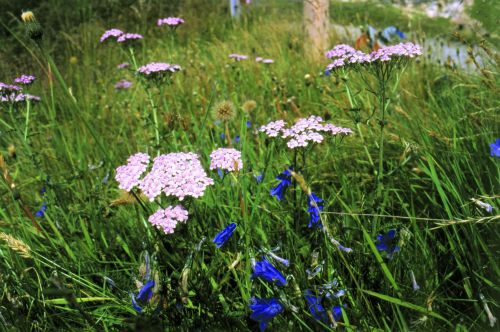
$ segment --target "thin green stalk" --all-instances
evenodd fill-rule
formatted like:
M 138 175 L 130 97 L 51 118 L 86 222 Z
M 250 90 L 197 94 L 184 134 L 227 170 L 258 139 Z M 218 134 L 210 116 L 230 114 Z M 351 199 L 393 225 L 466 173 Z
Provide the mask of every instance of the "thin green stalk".
M 27 94 L 26 97 L 26 118 L 25 122 L 24 139 L 25 143 L 27 140 L 29 124 L 30 112 L 30 108 L 31 104 L 29 99 Z

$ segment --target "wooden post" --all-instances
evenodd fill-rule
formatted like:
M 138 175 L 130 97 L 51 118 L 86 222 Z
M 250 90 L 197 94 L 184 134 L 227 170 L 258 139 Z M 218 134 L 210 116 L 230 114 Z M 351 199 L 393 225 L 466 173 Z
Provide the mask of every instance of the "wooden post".
M 306 55 L 316 60 L 320 59 L 329 46 L 328 43 L 328 36 L 330 20 L 329 19 L 329 0 L 304 0 L 304 10 L 303 17 L 305 33 L 305 43 L 304 48 Z

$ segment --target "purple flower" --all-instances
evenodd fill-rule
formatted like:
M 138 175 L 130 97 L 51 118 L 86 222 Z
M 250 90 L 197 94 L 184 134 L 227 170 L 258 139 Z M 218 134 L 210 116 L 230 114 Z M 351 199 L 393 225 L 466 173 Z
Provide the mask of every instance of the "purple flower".
M 313 295 L 310 290 L 306 290 L 304 298 L 305 298 L 309 310 L 312 316 L 317 320 L 327 324 L 329 321 L 328 315 L 325 308 L 321 303 L 322 301 L 321 297 Z M 335 321 L 339 321 L 342 315 L 342 310 L 340 306 L 337 305 L 332 308 L 332 313 Z
M 229 55 L 229 58 L 232 58 L 239 62 L 239 61 L 248 59 L 248 56 L 246 55 L 238 54 L 234 53 Z
M 157 24 L 158 26 L 167 25 L 171 27 L 176 27 L 180 25 L 185 23 L 185 22 L 182 18 L 174 17 L 166 17 L 168 18 L 158 19 Z
M 45 212 L 47 208 L 47 206 L 46 202 L 43 202 L 39 210 L 35 213 L 35 217 L 43 218 L 45 216 Z
M 127 89 L 129 89 L 133 84 L 132 82 L 125 80 L 121 80 L 117 82 L 114 87 L 115 87 L 116 90 Z
M 279 286 L 285 286 L 287 282 L 285 278 L 267 259 L 263 257 L 263 260 L 255 263 L 253 267 L 254 271 L 251 277 L 252 279 L 260 277 L 266 280 L 274 283 Z
M 309 195 L 307 200 L 308 204 L 308 211 L 310 214 L 310 221 L 308 225 L 309 228 L 317 226 L 321 227 L 320 217 L 320 213 L 323 209 L 323 205 L 321 204 L 323 200 L 315 195 L 312 191 L 310 195 Z
M 138 302 L 142 304 L 145 304 L 150 301 L 153 295 L 153 289 L 155 285 L 155 281 L 151 280 L 147 282 L 147 283 L 143 285 L 139 291 L 138 295 L 136 296 L 132 293 L 131 292 L 132 305 L 135 310 L 140 313 L 142 312 L 142 306 L 141 308 L 137 302 Z
M 284 309 L 283 305 L 275 298 L 265 299 L 261 299 L 253 297 L 252 302 L 249 306 L 252 311 L 250 318 L 259 322 L 259 327 L 261 332 L 265 330 L 267 323 L 276 316 L 281 313 Z
M 138 68 L 137 72 L 143 76 L 150 79 L 158 80 L 162 80 L 166 78 L 170 77 L 171 74 L 181 70 L 180 66 L 176 64 L 163 63 L 159 63 L 153 62 Z
M 117 67 L 119 69 L 123 69 L 129 67 L 129 63 L 125 62 L 125 63 L 118 64 Z
M 22 75 L 19 77 L 15 78 L 14 82 L 18 84 L 27 85 L 28 85 L 32 84 L 35 80 L 36 79 L 35 76 L 29 75 Z
M 0 96 L 6 96 L 9 94 L 11 94 L 20 91 L 21 89 L 19 86 L 7 84 L 0 82 Z
M 246 125 L 248 129 L 249 128 L 252 126 L 252 122 L 250 121 L 246 121 Z
M 217 248 L 219 248 L 225 244 L 232 235 L 237 225 L 236 223 L 230 223 L 230 224 L 226 226 L 223 230 L 214 237 L 213 241 L 216 245 Z
M 138 40 L 143 39 L 143 36 L 141 34 L 133 33 L 124 33 L 117 38 L 117 42 L 120 43 L 124 43 Z
M 388 259 L 392 259 L 395 253 L 400 251 L 400 247 L 397 245 L 396 234 L 397 233 L 395 229 L 392 229 L 387 232 L 387 234 L 381 234 L 377 235 L 377 241 L 376 248 L 380 251 L 384 251 L 387 253 L 387 257 Z
M 255 174 L 254 177 L 257 182 L 257 183 L 261 183 L 263 179 L 263 174 L 261 173 L 259 174 Z
M 284 172 L 279 175 L 278 175 L 276 179 L 280 180 L 280 182 L 275 188 L 271 189 L 270 194 L 278 198 L 278 200 L 283 200 L 286 189 L 286 188 L 292 184 L 291 177 L 291 170 L 287 168 Z
M 152 215 L 147 219 L 151 224 L 161 230 L 166 234 L 170 234 L 174 232 L 174 230 L 179 222 L 185 223 L 188 219 L 188 211 L 181 205 L 174 206 L 176 207 L 169 206 L 165 209 L 159 209 Z
M 103 32 L 105 33 L 101 36 L 100 41 L 101 43 L 110 38 L 117 38 L 123 34 L 123 31 L 114 28 Z
M 500 157 L 500 138 L 497 138 L 496 141 L 490 144 L 490 148 L 491 156 L 494 157 Z
M 231 148 L 220 148 L 213 151 L 210 155 L 211 162 L 210 167 L 211 170 L 217 169 L 221 169 L 226 170 L 230 172 L 237 171 L 241 170 L 243 168 L 243 164 L 241 156 L 241 152 L 235 149 Z

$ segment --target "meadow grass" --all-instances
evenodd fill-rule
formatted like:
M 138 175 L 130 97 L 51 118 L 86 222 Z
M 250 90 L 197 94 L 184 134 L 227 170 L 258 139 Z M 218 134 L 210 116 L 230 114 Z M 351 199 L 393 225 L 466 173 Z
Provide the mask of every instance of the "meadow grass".
M 268 324 L 270 330 L 313 331 L 333 328 L 313 319 L 303 298 L 306 288 L 314 291 L 335 280 L 346 296 L 325 301 L 324 306 L 345 305 L 337 330 L 366 330 L 467 331 L 490 327 L 486 307 L 498 313 L 498 200 L 500 172 L 499 160 L 489 155 L 489 144 L 499 136 L 497 70 L 472 75 L 426 63 L 424 58 L 411 63 L 402 75 L 399 88 L 391 92 L 383 163 L 385 174 L 382 194 L 377 193 L 378 144 L 377 99 L 366 90 L 358 74 L 342 78 L 322 74 L 328 61 L 312 61 L 304 53 L 297 6 L 279 10 L 270 6 L 249 13 L 237 24 L 217 11 L 202 19 L 187 3 L 181 12 L 188 23 L 173 34 L 140 17 L 130 26 L 125 19 L 112 25 L 146 36 L 133 52 L 138 65 L 159 61 L 181 64 L 183 70 L 174 74 L 171 85 L 147 91 L 131 70 L 118 70 L 116 64 L 131 61 L 127 48 L 97 42 L 103 31 L 112 27 L 110 22 L 88 22 L 62 38 L 55 53 L 48 39 L 40 47 L 20 34 L 15 38 L 30 61 L 22 69 L 40 78 L 29 91 L 42 97 L 40 104 L 32 105 L 25 139 L 26 110 L 1 109 L 1 149 L 0 267 L 1 293 L 0 326 L 7 330 L 256 330 L 259 324 L 249 318 L 251 296 L 279 298 L 287 309 Z M 215 182 L 201 198 L 187 202 L 190 218 L 169 236 L 154 229 L 146 220 L 160 205 L 122 194 L 113 178 L 116 168 L 135 152 L 196 152 L 208 171 L 210 151 L 228 144 L 219 136 L 226 131 L 210 114 L 215 103 L 227 99 L 237 106 L 237 116 L 228 123 L 230 135 L 241 139 L 232 146 L 243 152 L 243 171 L 220 178 L 215 171 L 208 172 Z M 317 145 L 300 156 L 300 172 L 311 189 L 324 200 L 323 223 L 337 240 L 354 250 L 349 254 L 336 249 L 324 231 L 308 228 L 306 195 L 298 184 L 289 189 L 284 202 L 268 194 L 277 183 L 275 178 L 297 158 L 285 145 L 253 132 L 259 126 L 278 119 L 292 120 L 315 114 L 337 125 L 354 129 L 354 135 Z M 251 279 L 252 258 L 260 259 L 262 249 L 280 247 L 276 254 L 291 261 L 288 268 L 275 264 L 287 278 L 287 286 L 278 287 L 259 279 Z M 138 314 L 132 307 L 130 293 L 137 293 L 136 279 L 142 280 L 148 269 L 159 287 L 145 312 Z M 391 260 L 376 249 L 376 236 L 396 228 L 400 250 Z M 230 221 L 239 224 L 232 238 L 220 250 L 210 241 Z M 151 99 L 158 109 L 160 145 L 156 147 L 151 118 Z M 122 78 L 134 82 L 133 88 L 116 92 L 113 85 Z M 34 219 L 42 228 L 38 231 L 31 215 L 46 201 L 45 217 Z M 227 56 L 234 52 L 250 55 L 251 60 L 234 63 Z M 472 202 L 474 197 L 495 207 L 491 215 Z M 247 114 L 240 108 L 247 100 L 255 100 L 257 108 Z M 276 60 L 268 66 L 254 62 L 255 55 Z M 412 288 L 412 274 L 420 288 Z M 261 184 L 253 176 L 263 174 Z

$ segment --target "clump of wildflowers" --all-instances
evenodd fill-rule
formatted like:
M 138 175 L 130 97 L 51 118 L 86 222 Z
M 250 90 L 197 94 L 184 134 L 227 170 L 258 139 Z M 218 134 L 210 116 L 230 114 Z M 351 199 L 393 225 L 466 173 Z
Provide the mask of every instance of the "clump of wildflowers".
M 229 58 L 236 59 L 234 60 L 239 62 L 239 61 L 248 59 L 248 56 L 246 55 L 239 54 L 233 53 L 229 55 Z
M 119 188 L 128 191 L 132 190 L 132 188 L 138 185 L 140 180 L 141 175 L 146 171 L 149 164 L 150 158 L 148 154 L 142 153 L 136 153 L 128 158 L 127 165 L 123 165 L 117 168 L 115 178 L 119 184 Z
M 171 74 L 181 70 L 180 66 L 176 64 L 163 63 L 153 62 L 138 68 L 137 73 L 145 78 L 153 80 L 159 82 L 163 81 L 166 79 L 170 78 Z
M 210 168 L 211 170 L 218 169 L 225 170 L 230 172 L 237 171 L 241 170 L 243 167 L 243 163 L 241 157 L 241 152 L 235 149 L 231 148 L 219 148 L 211 153 L 210 157 L 211 161 Z
M 14 83 L 25 85 L 31 85 L 35 80 L 36 79 L 35 76 L 29 75 L 22 75 L 19 77 L 15 78 Z
M 104 32 L 102 36 L 100 37 L 100 41 L 101 43 L 105 41 L 110 38 L 114 38 L 115 40 L 119 37 L 124 34 L 124 32 L 118 29 L 114 28 Z
M 162 18 L 158 19 L 157 24 L 159 26 L 167 25 L 171 27 L 177 27 L 180 25 L 184 24 L 185 22 L 182 18 L 176 17 L 168 17 L 166 18 Z
M 152 169 L 143 179 L 139 181 L 139 187 L 146 196 L 152 201 L 163 191 L 167 196 L 173 196 L 182 201 L 187 195 L 195 198 L 203 196 L 206 187 L 214 183 L 213 179 L 208 177 L 199 160 L 197 155 L 193 153 L 170 153 L 168 154 L 159 156 L 154 159 Z
M 118 81 L 114 86 L 116 90 L 129 89 L 131 86 L 132 88 L 133 83 L 127 80 L 123 80 L 125 79 Z
M 123 44 L 129 42 L 136 41 L 144 38 L 143 37 L 141 34 L 133 33 L 124 33 L 117 37 L 117 42 Z
M 174 230 L 179 222 L 183 222 L 185 223 L 188 219 L 188 212 L 185 208 L 180 205 L 174 207 L 170 206 L 165 209 L 159 209 L 152 215 L 148 219 L 149 223 L 161 230 L 166 234 L 170 234 L 174 232 Z
M 265 299 L 261 299 L 253 297 L 249 306 L 252 311 L 250 318 L 259 322 L 259 327 L 261 332 L 265 330 L 267 323 L 276 316 L 281 313 L 284 309 L 283 305 L 275 298 Z
M 274 63 L 274 60 L 272 59 L 268 59 L 261 57 L 256 57 L 255 60 L 257 62 L 265 64 L 270 64 Z
M 304 147 L 308 146 L 309 142 L 320 143 L 324 140 L 324 134 L 328 134 L 331 136 L 335 136 L 340 134 L 347 135 L 353 133 L 351 129 L 347 128 L 338 127 L 332 124 L 324 124 L 321 117 L 313 115 L 307 118 L 300 118 L 295 124 L 289 128 L 285 128 L 286 123 L 282 120 L 271 122 L 259 128 L 259 132 L 264 132 L 269 137 L 280 137 L 288 140 L 287 145 L 290 149 Z

